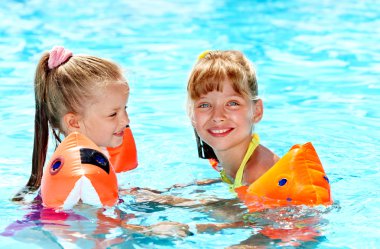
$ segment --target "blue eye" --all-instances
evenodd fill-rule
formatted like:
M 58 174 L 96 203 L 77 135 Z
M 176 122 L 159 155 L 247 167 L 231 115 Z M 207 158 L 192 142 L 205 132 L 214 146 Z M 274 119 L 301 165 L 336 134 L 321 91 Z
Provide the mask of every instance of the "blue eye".
M 239 103 L 236 101 L 231 101 L 226 104 L 229 106 L 239 106 Z
M 200 108 L 206 108 L 210 107 L 210 104 L 206 103 L 203 103 L 198 106 Z

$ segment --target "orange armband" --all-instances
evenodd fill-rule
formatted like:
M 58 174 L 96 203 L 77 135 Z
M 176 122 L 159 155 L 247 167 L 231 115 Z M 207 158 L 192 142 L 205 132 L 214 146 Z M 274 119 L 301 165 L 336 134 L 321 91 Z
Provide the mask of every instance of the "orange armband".
M 137 167 L 138 163 L 137 158 L 137 153 L 135 141 L 131 130 L 129 126 L 128 125 L 124 131 L 123 142 L 120 146 L 113 148 L 107 148 L 108 152 L 109 152 L 111 164 L 112 164 L 114 168 L 116 173 L 118 173 L 131 170 Z
M 311 143 L 307 143 L 302 145 L 295 145 L 271 168 L 258 179 L 249 186 L 243 186 L 235 189 L 240 199 L 244 201 L 248 208 L 251 212 L 258 211 L 265 208 L 269 208 L 278 206 L 293 205 L 306 205 L 310 206 L 321 205 L 330 205 L 333 203 L 331 195 L 330 184 L 316 151 Z
M 46 207 L 64 209 L 70 209 L 81 200 L 84 203 L 97 206 L 112 206 L 116 204 L 118 200 L 118 186 L 115 172 L 107 157 L 102 153 L 100 148 L 89 139 L 76 131 L 67 136 L 57 148 L 50 161 L 44 169 L 41 186 L 41 194 L 43 205 Z

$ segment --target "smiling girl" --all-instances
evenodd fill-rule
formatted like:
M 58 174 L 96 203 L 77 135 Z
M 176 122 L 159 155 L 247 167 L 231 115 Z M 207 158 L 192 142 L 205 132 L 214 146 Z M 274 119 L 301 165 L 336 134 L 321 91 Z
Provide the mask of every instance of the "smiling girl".
M 197 136 L 200 157 L 214 159 L 222 167 L 221 176 L 225 182 L 233 184 L 234 188 L 243 185 L 249 185 L 262 175 L 278 161 L 279 157 L 266 147 L 260 144 L 258 134 L 252 134 L 255 124 L 261 120 L 263 115 L 263 102 L 258 96 L 258 88 L 254 69 L 246 57 L 240 51 L 208 51 L 203 53 L 191 72 L 188 84 L 188 111 Z M 245 167 L 242 175 L 236 180 L 238 168 Z
M 316 205 L 323 204 L 328 205 L 332 203 L 329 181 L 313 145 L 309 142 L 302 145 L 296 144 L 281 158 L 260 143 L 258 134 L 253 133 L 254 127 L 263 117 L 263 102 L 258 96 L 258 88 L 255 72 L 249 60 L 240 51 L 207 51 L 200 55 L 190 75 L 187 88 L 188 94 L 188 111 L 197 139 L 199 157 L 209 159 L 214 168 L 220 169 L 221 180 L 230 185 L 230 190 L 234 191 L 247 204 L 251 211 L 259 210 L 268 206 L 297 205 L 297 204 Z
M 126 109 L 129 96 L 129 87 L 120 67 L 112 61 L 89 55 L 73 55 L 71 51 L 60 46 L 56 46 L 50 51 L 43 54 L 37 66 L 34 83 L 35 91 L 35 117 L 34 128 L 35 132 L 31 176 L 26 186 L 14 196 L 13 201 L 23 201 L 26 194 L 38 190 L 41 185 L 41 180 L 45 180 L 45 186 L 43 183 L 41 194 L 43 205 L 49 208 L 65 207 L 67 203 L 77 203 L 76 196 L 86 197 L 86 203 L 94 203 L 98 196 L 93 197 L 96 193 L 90 191 L 97 188 L 108 191 L 107 195 L 112 203 L 116 204 L 112 198 L 118 199 L 118 188 L 115 173 L 109 167 L 109 157 L 107 148 L 120 148 L 127 132 L 130 121 Z M 188 236 L 188 226 L 177 222 L 166 221 L 150 226 L 129 225 L 120 217 L 114 218 L 102 215 L 103 209 L 98 209 L 98 218 L 103 222 L 111 222 L 115 227 L 120 226 L 141 233 L 160 235 Z M 53 160 L 46 172 L 43 171 L 48 149 L 48 140 L 51 133 L 58 147 L 58 160 Z M 80 180 L 76 181 L 77 175 L 89 176 L 94 182 L 88 180 L 90 188 L 81 187 L 81 194 L 71 189 L 67 198 L 65 190 L 62 195 L 56 193 L 71 183 L 73 178 L 76 182 L 74 189 L 79 189 L 82 185 Z M 83 138 L 77 140 L 69 139 L 72 134 L 76 139 L 76 134 L 83 136 L 97 147 L 87 144 L 90 148 L 80 148 L 84 145 L 74 146 L 82 142 Z M 70 172 L 62 178 L 55 178 L 66 168 Z M 73 162 L 78 150 L 81 150 L 79 166 L 77 161 Z M 82 174 L 89 168 L 93 168 L 87 175 Z M 41 198 L 37 196 L 34 201 L 39 203 Z M 62 206 L 60 200 L 64 194 L 64 202 Z M 43 199 L 48 194 L 49 203 Z M 66 142 L 64 149 L 60 149 L 59 142 L 61 146 Z M 111 163 L 112 167 L 118 166 Z M 61 136 L 65 139 L 61 142 Z M 49 199 L 52 195 L 54 200 Z M 94 160 L 88 162 L 89 158 Z
M 35 91 L 35 120 L 34 128 L 35 132 L 31 175 L 25 188 L 18 192 L 12 200 L 18 201 L 23 199 L 25 194 L 37 190 L 40 186 L 47 153 L 49 134 L 53 134 L 56 144 L 61 143 L 61 134 L 65 137 L 74 132 L 79 132 L 87 137 L 107 153 L 106 147 L 116 147 L 122 144 L 125 128 L 130 124 L 126 109 L 129 93 L 129 86 L 118 65 L 110 61 L 93 56 L 85 55 L 73 55 L 71 51 L 57 45 L 49 52 L 43 54 L 37 66 L 34 83 Z

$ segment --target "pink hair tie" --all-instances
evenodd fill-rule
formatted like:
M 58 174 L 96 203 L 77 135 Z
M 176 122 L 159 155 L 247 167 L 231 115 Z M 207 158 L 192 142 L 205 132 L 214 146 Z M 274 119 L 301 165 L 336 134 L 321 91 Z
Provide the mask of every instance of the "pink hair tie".
M 50 52 L 49 54 L 48 65 L 49 69 L 51 69 L 55 68 L 59 66 L 65 62 L 72 56 L 72 52 L 69 50 L 68 50 L 61 46 L 54 46 Z

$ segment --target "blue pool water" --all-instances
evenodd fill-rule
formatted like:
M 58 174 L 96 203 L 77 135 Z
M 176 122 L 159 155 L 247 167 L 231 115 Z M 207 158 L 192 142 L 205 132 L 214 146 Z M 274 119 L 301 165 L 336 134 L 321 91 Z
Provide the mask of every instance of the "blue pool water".
M 217 0 L 151 1 L 65 1 L 20 0 L 0 2 L 0 176 L 0 234 L 0 248 L 223 248 L 246 244 L 269 248 L 358 248 L 376 248 L 380 243 L 380 199 L 379 195 L 380 127 L 380 2 L 375 0 L 319 1 L 295 0 L 248 1 Z M 254 215 L 251 228 L 228 229 L 213 233 L 199 233 L 183 238 L 146 236 L 132 233 L 116 225 L 109 224 L 98 218 L 94 208 L 78 206 L 70 214 L 71 219 L 44 220 L 40 208 L 12 203 L 9 198 L 26 183 L 30 173 L 33 136 L 34 102 L 33 81 L 35 66 L 42 52 L 57 44 L 64 45 L 76 53 L 91 54 L 112 59 L 124 68 L 132 90 L 128 110 L 139 153 L 139 166 L 136 170 L 119 175 L 121 189 L 137 186 L 162 190 L 176 183 L 190 183 L 198 179 L 215 178 L 218 174 L 197 157 L 192 128 L 185 112 L 186 85 L 189 72 L 198 54 L 207 49 L 241 49 L 255 64 L 258 74 L 260 94 L 264 100 L 265 110 L 264 118 L 256 128 L 264 144 L 281 156 L 295 143 L 313 142 L 331 182 L 334 206 L 329 208 L 294 208 L 268 211 Z M 132 197 L 121 196 L 125 202 L 103 213 L 107 217 L 114 217 L 117 211 L 123 219 L 132 215 L 129 224 L 151 225 L 163 221 L 175 221 L 192 225 L 206 223 L 223 223 L 239 218 L 244 211 L 229 210 L 237 205 L 221 205 L 211 208 L 177 208 L 146 203 L 136 203 Z M 217 184 L 205 187 L 193 186 L 169 192 L 175 195 L 197 199 L 216 197 L 232 198 L 223 184 Z M 259 232 L 269 228 L 277 228 L 280 234 L 270 239 Z M 320 234 L 308 236 L 317 230 Z

